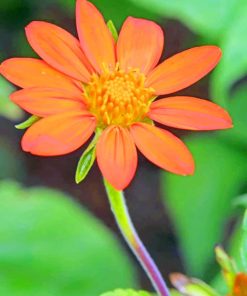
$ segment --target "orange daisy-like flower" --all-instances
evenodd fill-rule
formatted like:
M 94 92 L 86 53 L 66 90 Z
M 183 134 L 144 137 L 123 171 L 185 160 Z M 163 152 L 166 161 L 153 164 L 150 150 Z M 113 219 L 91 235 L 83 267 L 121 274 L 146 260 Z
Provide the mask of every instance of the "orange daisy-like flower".
M 102 131 L 96 146 L 97 162 L 104 177 L 117 189 L 122 190 L 129 184 L 135 173 L 137 165 L 137 148 L 152 162 L 162 168 L 176 174 L 189 175 L 194 173 L 194 163 L 191 154 L 181 140 L 169 132 L 154 126 L 152 120 L 171 127 L 192 130 L 210 130 L 231 128 L 232 123 L 228 113 L 220 107 L 208 101 L 192 97 L 178 96 L 153 100 L 158 96 L 173 93 L 189 86 L 199 80 L 215 67 L 221 56 L 221 50 L 215 46 L 206 46 L 196 47 L 175 55 L 157 66 L 163 50 L 164 36 L 160 27 L 152 21 L 128 17 L 123 25 L 116 43 L 102 16 L 95 6 L 85 0 L 77 0 L 76 9 L 76 16 L 79 41 L 65 30 L 47 22 L 36 21 L 29 24 L 26 28 L 27 39 L 34 50 L 42 59 L 15 58 L 4 61 L 0 68 L 1 73 L 10 81 L 23 89 L 13 93 L 10 99 L 28 112 L 41 118 L 28 129 L 22 138 L 22 147 L 24 151 L 43 156 L 51 156 L 67 154 L 81 147 L 90 137 L 96 129 Z

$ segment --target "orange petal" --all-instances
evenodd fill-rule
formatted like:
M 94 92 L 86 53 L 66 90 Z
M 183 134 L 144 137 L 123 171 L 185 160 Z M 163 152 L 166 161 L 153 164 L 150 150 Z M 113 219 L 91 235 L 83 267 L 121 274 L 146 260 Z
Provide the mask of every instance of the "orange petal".
M 209 101 L 204 100 L 192 97 L 181 97 L 171 97 L 163 99 L 158 100 L 152 103 L 148 115 L 151 119 L 168 126 L 184 129 L 193 130 L 207 130 L 226 129 L 232 127 L 232 121 L 230 116 L 224 109 L 217 105 Z
M 44 88 L 27 88 L 29 89 L 24 89 L 15 92 L 10 95 L 11 100 L 22 108 L 28 112 L 38 116 L 43 117 L 64 112 L 68 112 L 85 110 L 85 105 L 81 96 L 76 96 L 68 91 L 58 89 Z
M 247 277 L 246 273 L 240 272 L 241 273 L 237 273 L 234 280 L 234 285 L 233 290 L 231 295 L 236 296 L 243 296 L 247 295 Z
M 203 46 L 199 47 L 195 47 L 177 54 L 174 56 L 166 60 L 154 69 L 148 76 L 146 82 L 146 87 L 151 87 L 155 89 L 157 95 L 162 95 L 172 93 L 178 91 L 191 85 L 199 80 L 207 74 L 216 66 L 219 61 L 221 56 L 221 51 L 219 47 L 213 46 Z
M 108 28 L 105 23 L 103 16 L 101 14 L 93 4 L 85 0 L 77 0 L 76 9 L 76 13 L 77 29 L 81 45 L 85 53 L 89 60 L 96 70 L 100 73 L 103 68 L 103 65 L 109 65 L 112 69 L 115 65 L 115 49 L 114 40 Z
M 22 139 L 22 149 L 25 151 L 35 155 L 44 156 L 52 156 L 63 155 L 71 152 L 77 149 L 85 143 L 89 138 L 92 134 L 95 129 L 96 125 L 96 121 L 94 117 L 87 112 L 68 112 L 70 113 L 65 113 L 51 116 L 40 120 L 34 124 L 27 130 Z
M 122 190 L 128 186 L 134 175 L 136 170 L 137 164 L 137 154 L 135 145 L 132 138 L 127 129 L 121 127 L 113 126 L 109 126 L 103 133 L 98 141 L 96 150 L 97 156 L 97 161 L 100 169 L 103 175 L 106 179 L 112 186 L 118 190 Z
M 49 64 L 56 69 L 76 79 L 80 80 L 84 82 L 88 82 L 91 76 L 92 68 L 89 63 L 87 59 L 81 49 L 79 41 L 73 36 L 69 33 L 63 29 L 55 25 L 46 22 L 38 21 L 34 21 L 29 24 L 26 28 L 26 32 L 27 38 L 30 44 L 37 54 Z
M 142 123 L 136 123 L 131 126 L 131 132 L 134 138 L 134 140 L 138 148 L 142 153 L 145 156 L 152 162 L 161 168 L 176 174 L 183 175 L 190 175 L 194 173 L 194 162 L 191 154 L 187 148 L 181 140 L 169 132 L 148 124 Z
M 151 21 L 129 17 L 124 23 L 120 33 L 117 45 L 117 52 L 118 60 L 122 69 L 126 71 L 130 67 L 134 68 L 138 68 L 145 74 L 146 74 L 157 65 L 162 53 L 164 44 L 164 35 L 161 29 L 158 25 Z
M 32 58 L 13 58 L 5 61 L 1 64 L 0 69 L 0 73 L 6 78 L 10 81 L 18 86 L 23 88 L 36 87 L 46 87 L 57 88 L 70 91 L 74 93 L 79 95 L 82 91 L 78 87 L 76 82 L 72 79 L 58 71 L 49 66 L 44 62 L 40 60 Z

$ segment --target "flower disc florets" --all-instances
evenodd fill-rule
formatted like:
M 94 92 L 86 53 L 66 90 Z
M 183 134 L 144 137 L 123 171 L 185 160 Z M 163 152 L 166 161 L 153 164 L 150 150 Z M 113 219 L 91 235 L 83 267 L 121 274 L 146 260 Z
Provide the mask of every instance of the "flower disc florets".
M 88 103 L 89 110 L 96 116 L 98 122 L 98 126 L 103 128 L 109 125 L 113 125 L 128 126 L 135 122 L 141 121 L 145 118 L 154 95 L 154 90 L 151 88 L 146 88 L 144 84 L 145 80 L 145 75 L 141 73 L 138 69 L 130 69 L 126 72 L 122 70 L 117 66 L 113 71 L 106 68 L 102 71 L 101 75 L 93 74 L 89 83 L 85 88 L 85 91 Z

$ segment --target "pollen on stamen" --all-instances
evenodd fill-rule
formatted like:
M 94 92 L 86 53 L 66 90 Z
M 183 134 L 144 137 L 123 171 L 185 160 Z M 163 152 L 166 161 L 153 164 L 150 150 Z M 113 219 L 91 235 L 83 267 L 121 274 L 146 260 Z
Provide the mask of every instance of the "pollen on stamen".
M 93 74 L 90 81 L 86 87 L 85 85 L 85 94 L 88 104 L 89 110 L 97 117 L 98 126 L 104 128 L 109 125 L 115 125 L 128 126 L 135 122 L 144 120 L 149 109 L 151 101 L 154 96 L 154 90 L 151 88 L 146 88 L 144 84 L 145 82 L 145 75 L 141 73 L 138 69 L 130 69 L 126 72 L 120 69 L 118 64 L 114 70 L 109 70 L 106 66 L 100 75 Z

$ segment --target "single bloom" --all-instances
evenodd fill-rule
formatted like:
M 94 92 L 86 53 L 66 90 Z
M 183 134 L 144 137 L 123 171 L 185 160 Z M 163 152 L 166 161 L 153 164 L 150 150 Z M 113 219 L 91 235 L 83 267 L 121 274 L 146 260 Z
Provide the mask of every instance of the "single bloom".
M 174 96 L 156 100 L 157 96 L 170 94 L 185 88 L 198 81 L 213 69 L 220 60 L 221 50 L 215 46 L 202 46 L 192 48 L 177 54 L 158 64 L 164 47 L 164 35 L 161 28 L 153 21 L 128 17 L 122 27 L 117 42 L 114 38 L 103 17 L 93 4 L 85 0 L 76 0 L 76 18 L 79 40 L 63 29 L 55 25 L 41 21 L 31 22 L 26 28 L 27 38 L 31 46 L 41 58 L 14 58 L 4 61 L 0 67 L 0 73 L 10 81 L 23 89 L 15 92 L 11 95 L 11 100 L 28 112 L 41 118 L 25 131 L 21 144 L 22 149 L 35 155 L 46 156 L 64 155 L 79 148 L 97 131 L 100 135 L 96 145 L 97 162 L 103 175 L 116 189 L 121 190 L 128 186 L 135 173 L 137 165 L 137 149 L 154 164 L 170 172 L 182 175 L 191 175 L 194 171 L 194 162 L 191 154 L 181 140 L 168 131 L 155 126 L 153 121 L 171 127 L 189 130 L 207 130 L 226 129 L 232 127 L 231 118 L 224 109 L 206 100 L 185 96 Z

